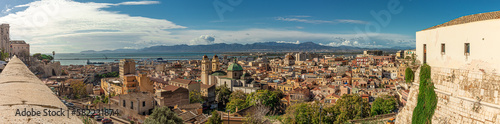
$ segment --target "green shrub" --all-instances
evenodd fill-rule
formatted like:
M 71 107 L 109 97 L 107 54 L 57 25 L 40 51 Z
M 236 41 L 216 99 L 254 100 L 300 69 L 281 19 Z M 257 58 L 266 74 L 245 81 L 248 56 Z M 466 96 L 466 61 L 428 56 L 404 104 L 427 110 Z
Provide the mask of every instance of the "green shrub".
M 415 124 L 425 124 L 429 123 L 430 124 L 437 104 L 437 97 L 435 91 L 434 93 L 434 88 L 433 83 L 432 83 L 430 78 L 431 72 L 431 68 L 429 65 L 425 64 L 421 67 L 420 76 L 420 83 L 419 92 L 417 100 L 417 104 L 413 111 L 412 123 Z
M 410 67 L 407 67 L 405 71 L 405 81 L 408 83 L 413 82 L 414 78 L 414 73 Z

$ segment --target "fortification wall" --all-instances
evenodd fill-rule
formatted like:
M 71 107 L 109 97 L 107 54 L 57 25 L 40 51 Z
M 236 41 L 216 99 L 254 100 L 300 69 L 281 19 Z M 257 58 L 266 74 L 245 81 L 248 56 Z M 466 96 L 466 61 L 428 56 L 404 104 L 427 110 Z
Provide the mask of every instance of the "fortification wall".
M 500 90 L 500 76 L 494 73 L 488 73 L 481 69 L 473 70 L 453 69 L 432 67 L 431 74 L 431 78 L 436 88 L 435 91 L 438 97 L 438 101 L 432 121 L 432 123 L 438 124 L 447 123 L 451 124 L 460 123 L 472 123 L 489 124 L 500 123 L 500 118 L 498 117 L 500 114 L 500 99 L 498 93 Z M 416 81 L 410 91 L 410 97 L 407 105 L 401 111 L 396 118 L 398 123 L 411 123 L 412 112 L 417 102 L 418 85 Z M 418 71 L 415 79 L 418 81 Z

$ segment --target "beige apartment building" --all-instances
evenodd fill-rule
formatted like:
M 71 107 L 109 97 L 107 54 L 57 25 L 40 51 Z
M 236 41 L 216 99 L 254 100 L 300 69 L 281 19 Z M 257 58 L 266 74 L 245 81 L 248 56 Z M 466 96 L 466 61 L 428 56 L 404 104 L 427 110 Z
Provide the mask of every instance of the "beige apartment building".
M 11 42 L 10 40 L 11 49 L 10 56 L 14 56 L 15 55 L 26 64 L 30 64 L 26 62 L 29 62 L 30 50 L 30 45 L 28 44 L 23 40 L 12 40 Z

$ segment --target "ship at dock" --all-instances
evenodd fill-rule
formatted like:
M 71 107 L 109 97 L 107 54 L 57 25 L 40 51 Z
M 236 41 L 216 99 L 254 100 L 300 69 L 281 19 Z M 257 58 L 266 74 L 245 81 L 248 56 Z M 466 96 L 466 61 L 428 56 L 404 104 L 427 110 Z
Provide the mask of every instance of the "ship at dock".
M 89 58 L 88 60 L 87 58 L 87 65 L 100 64 L 105 64 L 105 62 L 90 62 Z

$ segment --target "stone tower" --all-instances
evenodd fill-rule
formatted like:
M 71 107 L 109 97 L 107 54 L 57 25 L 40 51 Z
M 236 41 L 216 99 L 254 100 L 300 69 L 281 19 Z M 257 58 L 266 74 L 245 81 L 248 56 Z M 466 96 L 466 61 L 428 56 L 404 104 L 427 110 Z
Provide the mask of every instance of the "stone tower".
M 9 28 L 10 28 L 9 24 L 1 24 L 0 27 L 0 50 L 4 50 L 5 52 L 9 53 L 10 56 L 11 51 L 10 53 L 11 49 L 10 45 Z
M 209 85 L 209 74 L 210 74 L 212 70 L 211 69 L 211 62 L 207 55 L 204 55 L 202 60 L 201 61 L 201 78 L 202 78 L 201 80 L 203 84 L 205 84 Z
M 119 68 L 119 74 L 121 79 L 125 78 L 124 77 L 124 75 L 135 74 L 135 64 L 136 64 L 134 60 L 132 59 L 122 59 L 121 61 L 120 59 Z
M 219 59 L 217 55 L 214 55 L 212 59 L 212 72 L 219 71 L 219 66 L 218 68 L 219 63 Z

